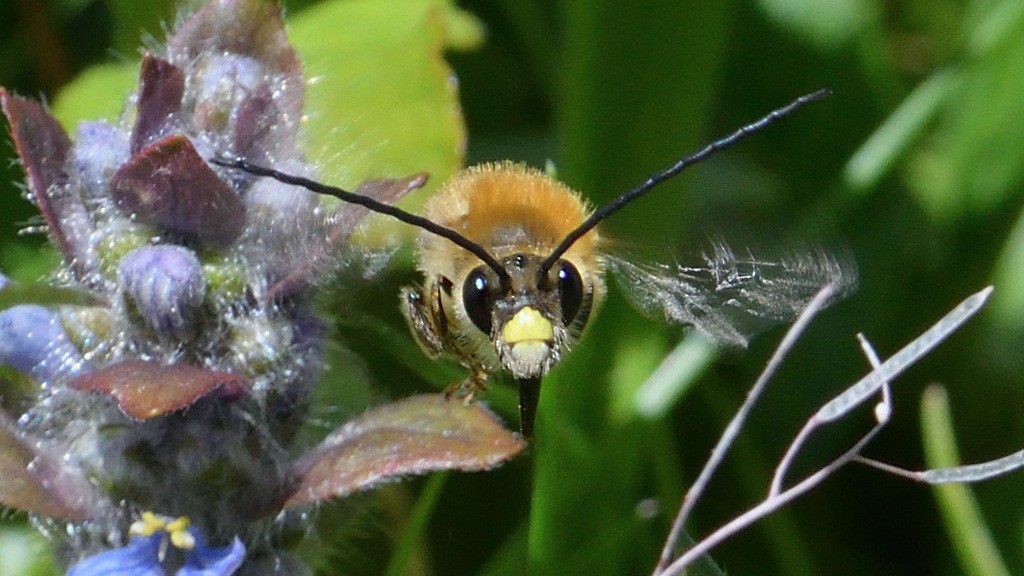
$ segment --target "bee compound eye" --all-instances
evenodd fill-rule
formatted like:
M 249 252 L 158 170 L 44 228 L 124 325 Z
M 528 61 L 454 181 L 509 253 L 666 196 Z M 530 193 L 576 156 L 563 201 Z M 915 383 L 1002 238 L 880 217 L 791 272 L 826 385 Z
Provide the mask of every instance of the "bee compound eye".
M 471 272 L 466 279 L 462 290 L 463 304 L 467 314 L 474 325 L 486 334 L 491 335 L 492 319 L 491 309 L 493 304 L 492 300 L 490 283 L 486 274 L 484 267 L 478 267 Z
M 563 259 L 559 264 L 557 272 L 557 287 L 559 294 L 563 323 L 568 325 L 575 319 L 582 305 L 584 297 L 584 289 L 582 279 L 576 267 Z

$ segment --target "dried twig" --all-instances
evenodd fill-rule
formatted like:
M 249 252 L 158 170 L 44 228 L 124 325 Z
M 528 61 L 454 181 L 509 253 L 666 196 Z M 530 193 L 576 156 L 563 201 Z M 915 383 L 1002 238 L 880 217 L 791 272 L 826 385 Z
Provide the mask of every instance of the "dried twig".
M 973 465 L 914 472 L 864 457 L 860 452 L 888 422 L 892 413 L 890 381 L 930 351 L 982 308 L 993 288 L 988 287 L 967 298 L 930 328 L 884 362 L 880 361 L 871 345 L 863 335 L 858 335 L 861 346 L 872 368 L 870 373 L 825 404 L 809 418 L 780 460 L 765 499 L 691 546 L 680 556 L 673 558 L 673 552 L 678 547 L 685 523 L 694 506 L 741 429 L 746 418 L 781 362 L 812 319 L 829 299 L 832 289 L 826 286 L 808 305 L 790 329 L 722 435 L 704 468 L 687 493 L 664 546 L 659 562 L 654 571 L 654 576 L 675 576 L 722 541 L 783 506 L 818 485 L 836 471 L 850 462 L 863 463 L 890 473 L 927 483 L 976 482 L 1024 467 L 1024 450 L 1000 459 Z M 785 487 L 786 473 L 811 434 L 824 424 L 836 421 L 863 404 L 877 392 L 881 398 L 874 410 L 876 424 L 844 453 L 793 485 Z

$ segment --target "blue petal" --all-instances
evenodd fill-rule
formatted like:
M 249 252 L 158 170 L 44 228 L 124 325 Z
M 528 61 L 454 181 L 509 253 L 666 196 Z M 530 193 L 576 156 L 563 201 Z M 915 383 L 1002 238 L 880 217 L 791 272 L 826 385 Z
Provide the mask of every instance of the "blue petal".
M 61 376 L 72 376 L 87 368 L 87 364 L 81 354 L 69 340 L 57 316 L 44 307 L 32 304 L 22 304 L 0 311 L 0 363 L 6 364 L 19 371 L 46 382 Z
M 165 576 L 165 570 L 161 567 L 158 556 L 163 535 L 158 533 L 148 537 L 133 537 L 127 546 L 108 550 L 83 559 L 69 569 L 66 576 Z
M 77 128 L 73 153 L 73 162 L 80 179 L 85 184 L 90 195 L 100 196 L 106 194 L 105 184 L 120 165 L 127 161 L 129 156 L 128 134 L 114 126 L 102 121 L 80 122 Z
M 176 572 L 176 576 L 230 576 L 238 569 L 244 560 L 245 548 L 242 542 L 236 536 L 230 545 L 222 548 L 215 548 L 207 547 L 196 531 L 190 530 L 196 538 L 196 547 L 187 554 L 185 566 Z

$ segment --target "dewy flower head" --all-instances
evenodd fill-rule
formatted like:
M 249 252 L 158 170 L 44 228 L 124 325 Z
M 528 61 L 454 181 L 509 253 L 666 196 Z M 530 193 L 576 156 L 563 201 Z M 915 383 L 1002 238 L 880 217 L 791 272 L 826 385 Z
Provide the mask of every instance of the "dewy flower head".
M 66 576 L 165 576 L 167 565 L 181 565 L 175 572 L 175 576 L 230 576 L 241 566 L 245 555 L 245 547 L 236 536 L 229 546 L 217 548 L 207 546 L 201 534 L 191 526 L 188 518 L 184 517 L 173 519 L 145 512 L 140 520 L 133 524 L 130 530 L 131 538 L 127 546 L 104 551 L 84 559 L 72 566 Z M 184 556 L 183 560 L 175 554 Z
M 162 50 L 143 55 L 138 84 L 119 120 L 80 123 L 74 142 L 44 105 L 0 88 L 0 104 L 26 175 L 26 188 L 65 264 L 53 277 L 74 297 L 44 306 L 28 297 L 0 313 L 0 362 L 41 385 L 33 398 L 23 400 L 23 414 L 0 413 L 0 506 L 29 512 L 53 540 L 72 576 L 226 576 L 241 568 L 302 564 L 284 547 L 307 529 L 308 507 L 404 476 L 443 469 L 484 470 L 502 463 L 525 447 L 484 407 L 446 401 L 440 393 L 413 397 L 372 409 L 342 426 L 305 454 L 295 444 L 322 371 L 326 325 L 313 308 L 315 284 L 343 265 L 366 209 L 326 200 L 299 189 L 222 170 L 207 162 L 211 155 L 246 158 L 313 176 L 314 169 L 299 146 L 306 83 L 297 55 L 286 37 L 280 7 L 271 0 L 210 0 L 182 19 Z M 426 182 L 423 173 L 403 178 L 366 180 L 355 191 L 391 203 Z M 149 514 L 129 528 L 136 510 L 160 510 L 188 516 L 195 524 Z M 207 546 L 205 535 L 218 542 L 226 547 Z M 245 535 L 248 549 L 233 535 Z

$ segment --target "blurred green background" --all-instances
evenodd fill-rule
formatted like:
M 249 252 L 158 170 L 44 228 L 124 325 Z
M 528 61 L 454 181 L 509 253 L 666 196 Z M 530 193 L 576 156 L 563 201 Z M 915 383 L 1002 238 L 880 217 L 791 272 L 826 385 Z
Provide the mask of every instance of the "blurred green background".
M 884 359 L 966 296 L 992 282 L 997 288 L 989 309 L 894 384 L 895 419 L 865 454 L 909 468 L 925 468 L 920 400 L 927 384 L 947 386 L 960 454 L 966 462 L 1000 457 L 1024 446 L 1024 103 L 1024 3 L 1016 0 L 959 1 L 781 0 L 694 2 L 470 1 L 458 3 L 487 28 L 482 46 L 448 54 L 458 76 L 468 135 L 467 162 L 508 158 L 540 165 L 552 158 L 560 177 L 599 204 L 684 154 L 805 92 L 828 86 L 834 95 L 700 165 L 612 218 L 604 229 L 640 253 L 697 257 L 711 237 L 769 252 L 801 243 L 822 243 L 850 253 L 861 270 L 859 292 L 822 315 L 794 351 L 698 509 L 690 533 L 702 535 L 762 498 L 771 473 L 788 442 L 816 407 L 868 371 L 853 334 L 864 331 Z M 635 409 L 636 394 L 647 376 L 684 333 L 644 319 L 628 307 L 614 286 L 608 302 L 571 358 L 546 382 L 532 451 L 494 473 L 424 478 L 322 509 L 304 553 L 325 574 L 650 574 L 680 498 L 782 333 L 774 329 L 755 340 L 748 351 L 724 353 L 652 417 Z M 711 555 L 730 574 L 992 574 L 979 558 L 957 554 L 963 510 L 943 516 L 930 488 L 853 465 L 788 508 L 727 542 Z M 161 23 L 174 20 L 173 3 L 124 0 L 0 0 L 0 86 L 49 100 L 91 65 L 135 61 L 140 38 L 163 38 Z M 311 434 L 378 399 L 444 387 L 461 373 L 422 357 L 403 327 L 395 301 L 398 287 L 414 279 L 408 250 L 371 283 L 346 277 L 328 288 L 323 305 L 338 317 L 331 372 Z M 19 195 L 20 166 L 0 161 L 0 269 L 23 281 L 41 278 L 57 259 L 39 235 L 17 235 L 36 213 Z M 1009 573 L 1024 573 L 1024 473 L 978 485 L 973 491 L 990 536 Z M 47 574 L 45 551 L 16 513 L 0 523 L 0 572 Z M 797 471 L 812 471 L 853 442 L 872 424 L 866 413 L 815 438 L 798 464 Z M 517 421 L 513 389 L 498 384 L 484 398 L 510 422 Z M 301 18 L 317 1 L 285 1 L 289 17 Z M 411 3 L 390 1 L 384 8 L 401 13 Z M 15 157 L 6 139 L 0 157 Z

